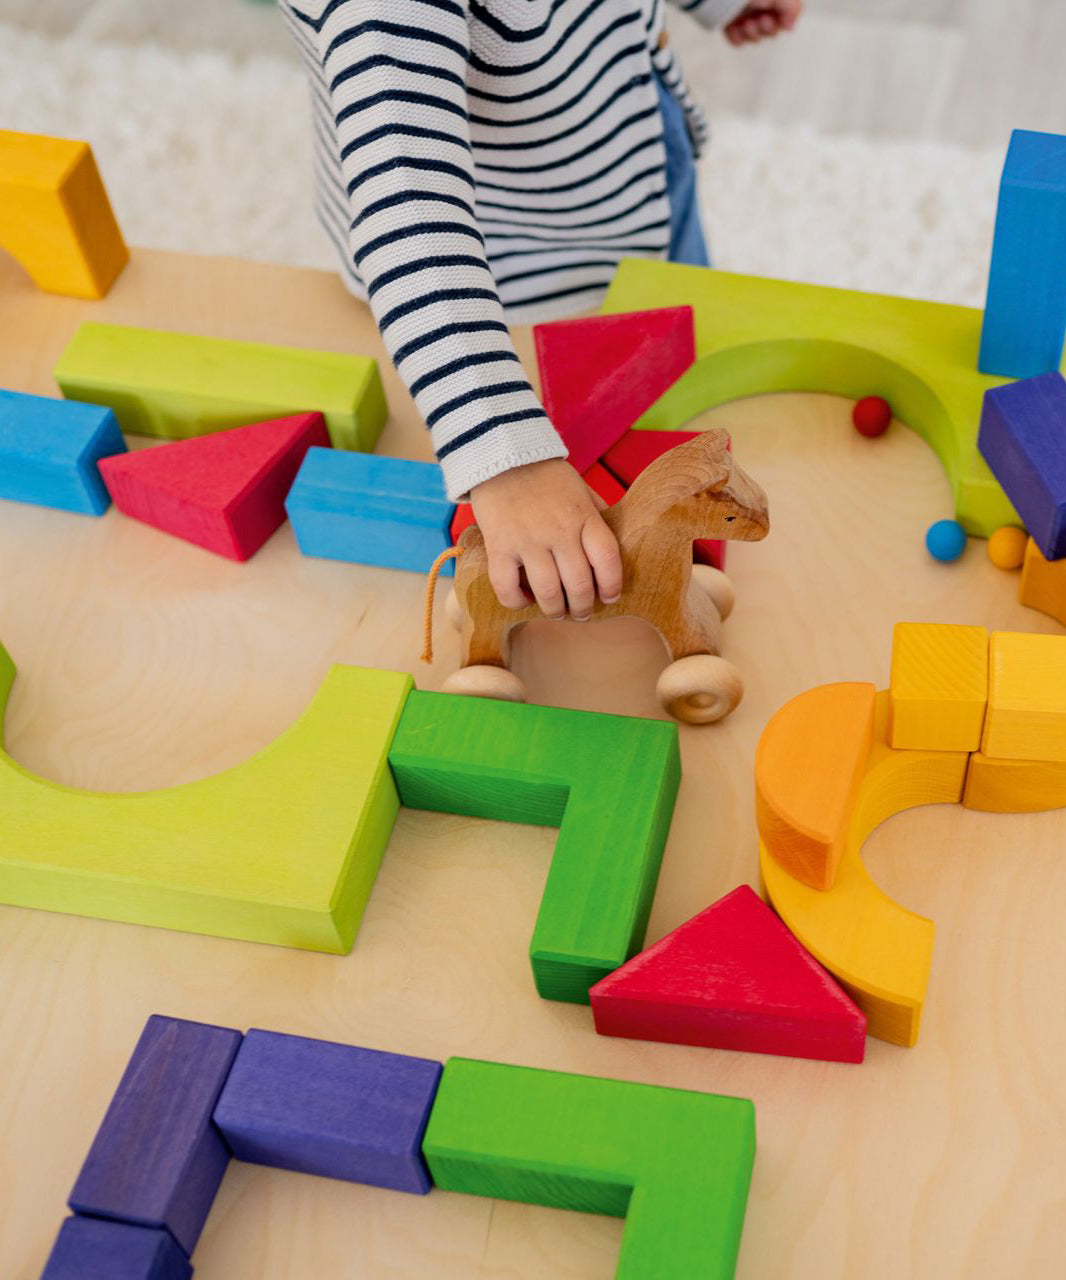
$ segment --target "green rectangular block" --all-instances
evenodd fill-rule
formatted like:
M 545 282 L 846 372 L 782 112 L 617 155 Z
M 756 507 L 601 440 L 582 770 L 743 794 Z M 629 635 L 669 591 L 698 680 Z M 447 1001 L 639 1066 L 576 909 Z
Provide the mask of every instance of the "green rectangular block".
M 587 1004 L 589 987 L 618 967 L 642 946 L 680 779 L 677 727 L 673 723 L 418 691 L 408 697 L 388 756 L 403 806 L 560 828 L 530 947 L 536 988 L 543 997 Z
M 167 439 L 181 439 L 314 409 L 323 413 L 333 447 L 361 451 L 374 449 L 388 415 L 377 362 L 370 357 L 229 340 L 88 321 L 79 327 L 54 368 L 55 379 L 66 398 L 110 406 L 124 432 Z
M 440 1189 L 626 1218 L 616 1280 L 726 1280 L 734 1275 L 755 1152 L 754 1106 L 749 1100 L 453 1057 L 447 1062 L 422 1147 L 435 1183 Z

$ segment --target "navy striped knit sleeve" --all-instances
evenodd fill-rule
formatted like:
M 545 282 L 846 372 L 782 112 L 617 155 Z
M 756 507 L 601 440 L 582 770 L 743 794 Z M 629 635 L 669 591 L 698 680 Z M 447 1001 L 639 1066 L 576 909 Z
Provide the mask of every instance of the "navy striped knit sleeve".
M 468 0 L 322 0 L 286 7 L 305 56 L 316 58 L 325 76 L 350 215 L 349 253 L 391 356 L 428 425 L 451 498 L 464 497 L 475 485 L 515 466 L 567 455 L 523 371 L 509 335 L 474 208 L 474 187 L 466 83 L 469 48 Z

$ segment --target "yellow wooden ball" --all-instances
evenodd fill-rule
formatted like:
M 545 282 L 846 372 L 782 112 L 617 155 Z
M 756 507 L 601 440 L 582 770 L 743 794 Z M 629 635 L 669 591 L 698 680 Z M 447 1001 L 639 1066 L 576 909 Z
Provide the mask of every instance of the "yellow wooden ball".
M 1020 568 L 1024 560 L 1028 537 L 1024 530 L 1015 526 L 1002 526 L 989 537 L 987 547 L 989 559 L 1000 569 L 1013 570 Z

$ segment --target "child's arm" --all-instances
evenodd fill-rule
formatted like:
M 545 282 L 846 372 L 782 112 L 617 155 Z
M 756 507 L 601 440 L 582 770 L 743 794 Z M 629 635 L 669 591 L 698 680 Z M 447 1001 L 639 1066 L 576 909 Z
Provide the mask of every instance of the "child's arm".
M 532 390 L 511 343 L 474 207 L 474 181 L 468 113 L 478 100 L 468 98 L 467 77 L 477 61 L 470 56 L 467 0 L 281 0 L 315 77 L 323 70 L 329 99 L 315 104 L 319 120 L 335 137 L 346 190 L 336 192 L 352 216 L 349 248 L 387 348 L 429 428 L 451 498 L 470 494 L 485 538 L 491 580 L 505 606 L 521 607 L 520 569 L 549 617 L 569 610 L 580 618 L 592 609 L 594 571 L 603 597 L 617 595 L 622 585 L 619 550 L 579 475 L 565 461 L 566 449 Z
M 741 0 L 670 0 L 676 7 L 688 12 L 705 26 L 722 28 L 727 39 L 734 45 L 757 41 L 793 29 L 802 11 L 803 0 L 754 0 L 753 4 Z

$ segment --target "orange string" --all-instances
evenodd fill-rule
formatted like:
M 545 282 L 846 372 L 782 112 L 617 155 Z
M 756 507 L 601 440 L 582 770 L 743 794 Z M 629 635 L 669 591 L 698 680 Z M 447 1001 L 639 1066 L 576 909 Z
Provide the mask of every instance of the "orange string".
M 447 561 L 460 557 L 464 553 L 461 547 L 453 546 L 440 553 L 433 563 L 428 577 L 425 604 L 424 621 L 424 646 L 421 658 L 422 662 L 431 663 L 433 659 L 433 612 L 436 584 L 441 570 Z

